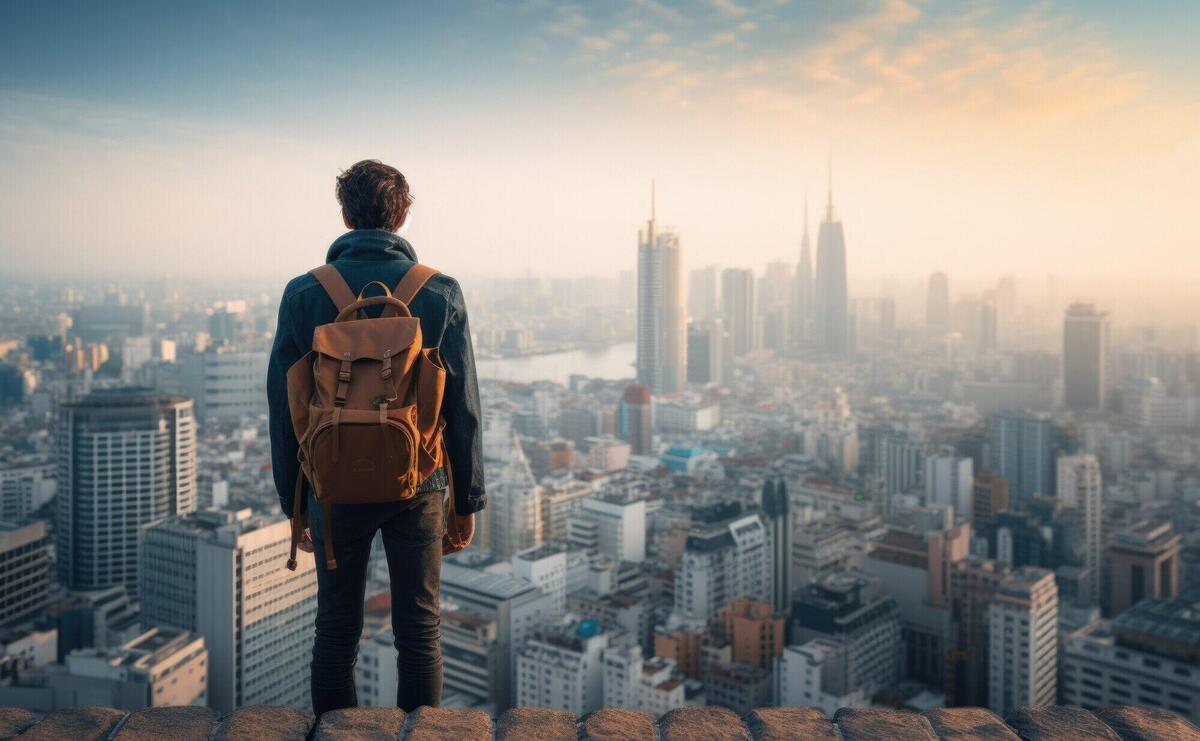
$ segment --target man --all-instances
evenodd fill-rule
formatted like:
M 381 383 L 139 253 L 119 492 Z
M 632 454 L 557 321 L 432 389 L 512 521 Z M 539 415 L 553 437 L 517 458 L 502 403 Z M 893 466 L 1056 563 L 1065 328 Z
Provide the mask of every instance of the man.
M 451 278 L 440 273 L 429 280 L 410 303 L 410 312 L 420 320 L 425 347 L 438 347 L 447 374 L 441 409 L 449 473 L 443 467 L 426 478 L 413 498 L 402 502 L 333 506 L 331 539 L 338 567 L 331 569 L 317 557 L 318 605 L 311 671 L 312 704 L 315 713 L 358 705 L 353 675 L 361 633 L 368 562 L 374 533 L 381 530 L 391 578 L 392 621 L 398 655 L 399 683 L 396 706 L 409 711 L 423 705 L 438 706 L 443 683 L 440 647 L 439 584 L 444 531 L 449 527 L 457 536 L 458 545 L 469 542 L 474 530 L 474 513 L 485 507 L 479 398 L 466 309 L 458 283 Z M 406 178 L 394 168 L 371 159 L 355 164 L 337 178 L 336 192 L 347 232 L 331 245 L 326 256 L 357 295 L 372 280 L 394 287 L 417 260 L 413 247 L 395 233 L 406 221 L 413 201 Z M 283 512 L 292 517 L 293 493 L 299 473 L 298 444 L 288 407 L 286 372 L 311 349 L 314 327 L 334 321 L 338 311 L 316 278 L 307 273 L 289 282 L 282 297 L 268 374 L 273 473 Z M 324 550 L 322 512 L 309 490 L 305 501 L 307 524 L 300 547 L 308 552 Z M 448 524 L 444 519 L 445 491 L 452 480 L 455 515 Z

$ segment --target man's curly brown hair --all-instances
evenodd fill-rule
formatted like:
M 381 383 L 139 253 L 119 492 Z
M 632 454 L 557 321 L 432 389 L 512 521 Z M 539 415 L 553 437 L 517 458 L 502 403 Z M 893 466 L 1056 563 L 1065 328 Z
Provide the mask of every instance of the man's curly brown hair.
M 401 226 L 413 200 L 407 180 L 400 171 L 377 160 L 362 160 L 342 172 L 337 178 L 336 195 L 348 225 L 354 229 L 377 229 L 395 231 Z

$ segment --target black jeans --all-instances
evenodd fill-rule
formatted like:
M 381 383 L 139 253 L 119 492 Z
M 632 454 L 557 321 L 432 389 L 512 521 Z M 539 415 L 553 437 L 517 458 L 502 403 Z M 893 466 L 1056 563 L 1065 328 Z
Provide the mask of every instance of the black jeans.
M 331 534 L 338 568 L 327 571 L 323 556 L 323 509 L 310 495 L 308 511 L 318 578 L 318 605 L 311 671 L 311 692 L 314 714 L 358 705 L 353 671 L 363 627 L 365 587 L 372 541 L 376 531 L 381 531 L 388 563 L 391 584 L 392 624 L 398 656 L 397 706 L 409 712 L 422 705 L 438 706 L 442 689 L 439 595 L 445 489 L 422 493 L 405 502 L 359 505 L 333 505 Z

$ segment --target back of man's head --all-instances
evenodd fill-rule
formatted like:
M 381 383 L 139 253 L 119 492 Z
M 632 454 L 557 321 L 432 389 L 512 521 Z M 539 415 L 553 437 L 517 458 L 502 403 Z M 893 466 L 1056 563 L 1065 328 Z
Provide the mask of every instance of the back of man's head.
M 395 231 L 403 224 L 413 200 L 407 180 L 400 171 L 377 160 L 362 160 L 344 171 L 337 177 L 336 194 L 341 207 L 346 226 L 352 229 L 376 229 Z

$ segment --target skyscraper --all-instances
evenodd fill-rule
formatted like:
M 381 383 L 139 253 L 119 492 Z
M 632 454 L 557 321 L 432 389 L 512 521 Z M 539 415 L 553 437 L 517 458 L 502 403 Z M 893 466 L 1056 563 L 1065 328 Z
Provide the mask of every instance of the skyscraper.
M 1053 572 L 1033 567 L 1023 567 L 1008 575 L 1000 584 L 988 611 L 989 635 L 988 707 L 1003 718 L 1018 707 L 1036 708 L 1054 704 L 1057 692 L 1057 642 L 1058 594 Z
M 722 316 L 729 342 L 728 358 L 738 358 L 758 348 L 754 294 L 754 281 L 753 270 L 730 268 L 722 271 Z
M 932 273 L 928 279 L 926 309 L 926 329 L 931 332 L 946 332 L 950 327 L 950 306 L 948 280 L 946 273 L 940 271 Z
M 688 297 L 687 301 L 689 318 L 692 322 L 702 322 L 714 319 L 718 312 L 718 266 L 710 265 L 703 268 L 692 270 L 689 274 Z
M 138 587 L 138 540 L 141 527 L 170 516 L 190 512 L 196 508 L 197 449 L 193 402 L 185 397 L 160 395 L 145 389 L 126 388 L 94 391 L 81 401 L 63 405 L 57 432 L 59 480 L 56 508 L 57 560 L 60 578 L 69 589 L 83 591 L 96 590 L 122 584 L 134 595 Z
M 683 298 L 681 246 L 678 235 L 670 231 L 660 231 L 656 220 L 652 188 L 652 212 L 645 231 L 639 231 L 636 365 L 638 382 L 648 387 L 655 394 L 672 393 L 685 385 L 686 339 L 686 320 Z
M 1093 454 L 1077 454 L 1057 458 L 1057 496 L 1064 505 L 1074 509 L 1077 514 L 1078 531 L 1082 536 L 1083 565 L 1089 570 L 1089 594 L 1079 596 L 1083 605 L 1094 606 L 1099 605 L 1102 540 L 1102 478 L 1099 462 Z
M 978 533 L 985 533 L 989 531 L 997 516 L 1007 511 L 1009 506 L 1009 485 L 1006 478 L 990 469 L 982 469 L 975 477 L 973 489 L 972 529 Z
M 814 293 L 814 277 L 808 219 L 808 201 L 805 197 L 803 233 L 799 260 L 795 275 L 795 324 L 793 337 L 797 344 L 802 344 L 811 340 L 813 331 L 815 294 Z
M 540 503 L 543 490 L 534 477 L 517 435 L 512 428 L 510 416 L 502 413 L 489 413 L 484 420 L 483 442 L 485 463 L 488 467 L 489 489 L 489 505 L 481 514 L 479 526 L 479 546 L 499 558 L 508 559 L 515 553 L 542 543 L 544 530 Z
M 724 352 L 726 341 L 723 322 L 718 318 L 702 323 L 693 322 L 688 325 L 687 366 L 687 382 L 693 384 L 720 383 L 723 379 Z
M 795 320 L 793 315 L 794 305 L 794 280 L 791 263 L 776 260 L 767 264 L 764 276 L 759 280 L 758 301 L 758 313 L 762 347 L 778 352 L 786 350 L 790 346 Z
M 290 540 L 290 523 L 284 519 L 252 516 L 250 510 L 235 512 L 208 510 L 165 520 L 146 529 L 141 572 L 142 621 L 148 626 L 172 626 L 202 634 L 209 653 L 209 706 L 223 713 L 247 705 L 285 705 L 307 711 L 309 707 L 309 671 L 316 606 L 315 561 L 302 557 L 297 572 L 285 569 Z
M 1015 412 L 1002 412 L 992 416 L 990 426 L 990 467 L 1008 480 L 1011 503 L 1015 506 L 1024 505 L 1033 495 L 1052 496 L 1055 492 L 1055 454 L 1061 446 L 1057 431 L 1047 416 Z
M 773 571 L 771 604 L 774 611 L 782 613 L 791 609 L 792 586 L 794 525 L 784 479 L 769 479 L 764 482 L 762 493 L 762 507 L 766 516 L 766 524 L 769 532 Z
M 693 522 L 676 570 L 674 605 L 679 614 L 691 619 L 706 619 L 719 607 L 735 597 L 745 595 L 762 602 L 771 598 L 771 564 L 767 530 L 758 514 L 731 514 L 727 517 L 713 517 Z
M 973 462 L 971 458 L 957 456 L 952 448 L 945 448 L 925 457 L 924 478 L 927 505 L 952 506 L 954 517 L 970 521 L 972 517 Z
M 1103 410 L 1106 381 L 1105 367 L 1107 358 L 1108 330 L 1107 315 L 1097 311 L 1092 304 L 1075 303 L 1066 310 L 1063 332 L 1063 369 L 1064 401 L 1067 408 L 1077 411 Z
M 814 310 L 816 337 L 820 349 L 834 355 L 846 355 L 850 351 L 846 251 L 842 222 L 834 220 L 831 179 L 831 173 L 826 215 L 819 227 L 816 271 L 814 291 L 815 295 Z

